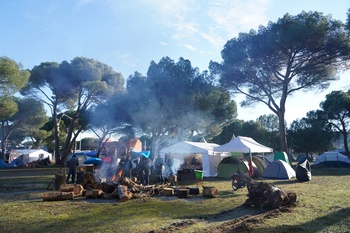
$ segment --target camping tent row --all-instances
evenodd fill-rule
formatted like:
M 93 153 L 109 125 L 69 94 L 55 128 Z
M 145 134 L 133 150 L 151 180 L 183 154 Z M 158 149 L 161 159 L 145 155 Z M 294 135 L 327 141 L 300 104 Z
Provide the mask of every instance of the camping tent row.
M 160 155 L 165 159 L 165 155 L 170 155 L 176 159 L 180 160 L 181 163 L 190 161 L 190 158 L 195 154 L 200 154 L 200 158 L 205 177 L 216 176 L 224 178 L 229 178 L 234 171 L 247 171 L 249 162 L 244 156 L 230 156 L 230 152 L 249 153 L 269 153 L 273 152 L 273 149 L 260 144 L 251 138 L 239 136 L 230 141 L 230 142 L 221 146 L 215 143 L 197 142 L 182 141 L 161 150 Z M 263 156 L 252 156 L 252 163 L 255 176 L 260 176 L 266 169 L 269 163 Z M 285 160 L 289 163 L 288 157 L 284 154 Z M 278 158 L 282 155 L 276 154 Z

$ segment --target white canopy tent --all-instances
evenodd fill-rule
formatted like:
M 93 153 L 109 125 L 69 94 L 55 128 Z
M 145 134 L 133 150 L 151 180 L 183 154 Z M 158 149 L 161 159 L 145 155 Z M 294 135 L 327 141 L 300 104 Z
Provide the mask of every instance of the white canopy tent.
M 223 145 L 214 148 L 213 151 L 216 152 L 231 152 L 250 153 L 264 153 L 273 152 L 273 149 L 258 143 L 253 139 L 249 137 L 237 136 L 239 137 L 234 138 L 229 142 Z
M 42 149 L 15 149 L 10 151 L 10 162 L 14 159 L 20 156 L 22 156 L 22 160 L 24 164 L 39 160 L 40 159 L 50 158 L 48 159 L 51 160 L 52 160 L 52 154 Z
M 165 154 L 171 154 L 174 158 L 183 160 L 191 155 L 196 154 L 201 154 L 202 158 L 202 169 L 205 177 L 213 176 L 217 176 L 217 168 L 222 158 L 221 153 L 214 153 L 213 148 L 220 146 L 214 143 L 198 142 L 182 141 L 170 146 L 162 149 L 160 152 L 161 157 L 165 158 Z

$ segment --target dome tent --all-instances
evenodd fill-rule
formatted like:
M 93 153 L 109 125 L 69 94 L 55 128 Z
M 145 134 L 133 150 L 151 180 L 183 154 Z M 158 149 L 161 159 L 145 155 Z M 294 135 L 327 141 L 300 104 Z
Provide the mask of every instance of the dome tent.
M 249 172 L 249 163 L 247 159 L 245 157 L 241 156 L 230 156 L 222 159 L 218 166 L 218 172 L 217 177 L 224 178 L 230 178 L 233 173 L 238 172 L 236 173 L 243 172 Z M 254 171 L 254 174 L 259 174 L 259 170 L 256 164 L 254 162 L 252 163 Z
M 280 160 L 275 160 L 268 165 L 261 177 L 265 178 L 276 179 L 290 179 L 297 176 L 294 170 L 287 162 Z

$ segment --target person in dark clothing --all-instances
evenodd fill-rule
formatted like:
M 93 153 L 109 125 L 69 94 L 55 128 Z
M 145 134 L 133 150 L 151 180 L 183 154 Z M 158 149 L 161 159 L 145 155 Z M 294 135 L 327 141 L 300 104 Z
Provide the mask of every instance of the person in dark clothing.
M 141 164 L 141 170 L 142 168 L 141 175 L 141 183 L 144 185 L 149 185 L 149 179 L 150 171 L 149 160 L 147 159 L 148 158 L 142 157 L 140 162 Z
M 163 174 L 164 170 L 164 162 L 163 157 L 162 159 L 160 155 L 158 155 L 158 157 L 155 162 L 155 167 L 157 175 L 158 175 L 159 183 L 164 184 L 164 178 Z
M 79 162 L 77 158 L 76 159 L 76 155 L 73 155 L 71 159 L 66 162 L 66 166 L 67 166 L 69 170 L 68 169 L 68 174 L 66 178 L 66 182 L 68 185 L 69 181 L 70 176 L 71 178 L 71 180 L 74 185 L 76 182 L 76 169 L 79 165 Z
M 129 156 L 126 156 L 126 157 L 123 168 L 123 176 L 129 178 L 130 178 L 131 174 L 131 170 L 133 166 L 131 161 L 130 160 Z

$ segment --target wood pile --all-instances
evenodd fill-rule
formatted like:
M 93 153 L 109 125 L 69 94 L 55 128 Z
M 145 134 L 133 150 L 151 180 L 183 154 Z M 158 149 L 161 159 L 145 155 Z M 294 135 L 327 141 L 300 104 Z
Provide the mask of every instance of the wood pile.
M 263 208 L 271 208 L 275 209 L 281 206 L 288 205 L 296 202 L 297 196 L 295 192 L 291 191 L 287 191 L 272 185 L 266 182 L 259 182 L 255 183 L 248 183 L 247 187 L 248 191 L 248 198 L 244 204 L 245 205 L 258 207 Z
M 198 187 L 194 188 L 179 186 L 175 186 L 171 183 L 164 184 L 144 185 L 138 183 L 131 179 L 125 177 L 118 182 L 114 181 L 105 182 L 97 181 L 92 173 L 87 172 L 83 175 L 82 184 L 60 184 L 60 192 L 49 194 L 45 194 L 43 198 L 44 201 L 65 200 L 70 200 L 77 196 L 82 196 L 86 198 L 98 199 L 111 199 L 116 198 L 123 202 L 127 201 L 133 198 L 139 198 L 149 196 L 177 196 L 180 198 L 186 198 L 191 196 L 200 194 L 200 191 Z M 216 197 L 219 191 L 214 187 L 203 187 L 203 197 Z

